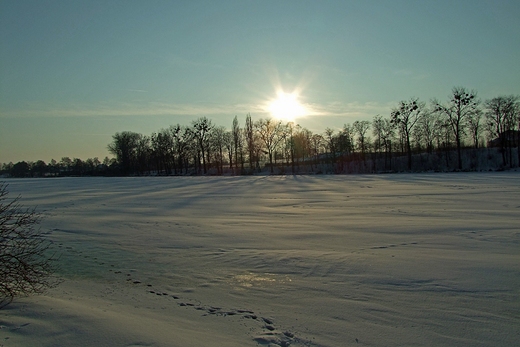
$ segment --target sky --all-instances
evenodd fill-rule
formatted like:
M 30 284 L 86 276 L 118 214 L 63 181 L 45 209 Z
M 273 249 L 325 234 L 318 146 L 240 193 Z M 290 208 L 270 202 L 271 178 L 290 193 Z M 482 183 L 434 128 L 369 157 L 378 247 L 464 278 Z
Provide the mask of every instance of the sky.
M 483 101 L 501 95 L 520 95 L 520 2 L 516 0 L 459 0 L 415 1 L 393 0 L 254 1 L 242 0 L 233 1 L 81 0 L 0 0 L 0 163 L 71 158 L 111 157 L 106 148 L 115 132 L 132 131 L 148 135 L 175 124 L 190 125 L 196 118 L 207 117 L 215 124 L 230 128 L 234 117 L 244 126 L 247 113 L 255 120 L 271 117 L 268 106 L 280 91 L 295 94 L 307 113 L 294 121 L 314 132 L 323 133 L 326 128 L 338 129 L 357 120 L 370 120 L 377 115 L 388 116 L 399 101 L 416 97 L 427 103 L 434 98 L 447 101 L 452 88 L 458 85 L 476 91 Z

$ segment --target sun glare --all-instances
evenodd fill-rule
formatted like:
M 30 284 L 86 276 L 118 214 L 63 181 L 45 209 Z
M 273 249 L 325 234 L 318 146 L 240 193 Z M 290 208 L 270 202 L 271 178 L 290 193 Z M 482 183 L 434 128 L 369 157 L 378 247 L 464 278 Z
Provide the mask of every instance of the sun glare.
M 287 122 L 291 122 L 300 117 L 304 116 L 306 113 L 305 107 L 299 102 L 295 93 L 278 92 L 277 99 L 273 100 L 268 106 L 268 110 L 274 118 L 283 121 Z

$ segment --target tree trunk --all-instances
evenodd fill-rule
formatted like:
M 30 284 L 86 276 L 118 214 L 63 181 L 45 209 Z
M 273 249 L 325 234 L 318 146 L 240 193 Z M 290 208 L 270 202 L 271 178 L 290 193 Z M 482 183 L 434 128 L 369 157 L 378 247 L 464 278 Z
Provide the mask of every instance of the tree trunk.
M 459 135 L 457 133 L 457 146 L 458 164 L 458 169 L 461 170 L 462 170 L 462 162 L 461 147 L 461 143 Z

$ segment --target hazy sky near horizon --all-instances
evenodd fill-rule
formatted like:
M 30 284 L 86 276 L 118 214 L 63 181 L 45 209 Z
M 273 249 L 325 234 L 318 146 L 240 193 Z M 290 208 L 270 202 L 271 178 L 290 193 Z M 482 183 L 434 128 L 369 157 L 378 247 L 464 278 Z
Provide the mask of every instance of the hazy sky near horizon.
M 358 1 L 246 1 L 150 1 L 0 0 L 0 162 L 61 159 L 64 155 L 84 159 L 109 155 L 106 148 L 114 133 L 127 130 L 147 135 L 174 124 L 188 125 L 196 118 L 206 116 L 215 124 L 229 127 L 236 115 L 243 126 L 247 112 L 255 119 L 269 117 L 265 105 L 276 96 L 276 91 L 298 92 L 300 102 L 311 112 L 308 116 L 297 119 L 297 123 L 315 132 L 323 132 L 326 127 L 339 128 L 356 120 L 371 120 L 377 113 L 387 117 L 398 101 L 416 97 L 426 102 L 433 98 L 447 100 L 452 88 L 457 85 L 476 90 L 483 100 L 500 95 L 520 94 L 520 2 L 516 0 Z

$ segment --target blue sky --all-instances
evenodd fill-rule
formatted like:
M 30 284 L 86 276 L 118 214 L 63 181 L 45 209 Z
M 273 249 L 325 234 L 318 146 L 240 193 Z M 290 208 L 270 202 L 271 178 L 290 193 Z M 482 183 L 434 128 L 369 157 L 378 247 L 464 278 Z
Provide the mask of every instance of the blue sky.
M 476 90 L 482 99 L 520 93 L 520 1 L 443 0 L 431 1 L 245 1 L 97 1 L 56 1 L 2 0 L 0 4 L 0 162 L 41 159 L 47 162 L 65 156 L 83 158 L 108 156 L 106 147 L 115 132 L 130 130 L 148 135 L 172 124 L 188 125 L 196 118 L 206 116 L 216 124 L 230 127 L 235 115 L 244 124 L 246 114 L 250 112 L 254 121 L 267 116 L 265 105 L 280 88 L 287 92 L 298 91 L 300 102 L 313 112 L 297 122 L 315 132 L 323 132 L 326 127 L 339 128 L 356 120 L 371 119 L 378 114 L 386 116 L 399 101 L 415 97 L 427 102 L 434 97 L 445 101 L 454 85 Z

